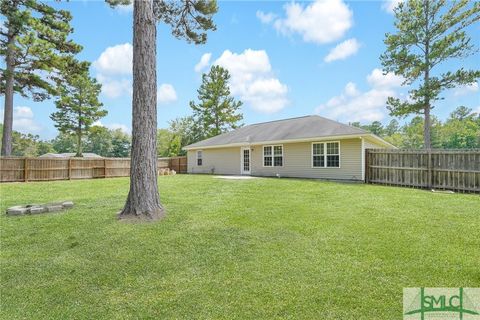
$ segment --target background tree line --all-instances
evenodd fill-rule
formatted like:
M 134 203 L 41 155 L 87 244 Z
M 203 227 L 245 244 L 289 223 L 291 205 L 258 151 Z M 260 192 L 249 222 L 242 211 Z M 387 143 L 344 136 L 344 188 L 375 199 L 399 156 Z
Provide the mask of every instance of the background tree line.
M 75 135 L 60 133 L 53 139 L 49 140 L 43 140 L 37 135 L 20 133 L 14 130 L 12 133 L 12 156 L 21 156 L 34 157 L 49 153 L 76 153 L 77 149 L 78 141 Z M 92 126 L 85 134 L 82 139 L 83 149 L 84 152 L 93 153 L 106 157 L 129 157 L 131 145 L 131 136 L 120 129 L 110 129 L 99 126 Z M 3 130 L 3 124 L 0 124 L 0 130 Z
M 480 148 L 480 114 L 467 107 L 462 106 L 455 109 L 445 121 L 441 121 L 435 117 L 432 118 L 432 148 L 461 149 Z M 423 134 L 424 123 L 422 116 L 417 116 L 402 125 L 395 118 L 385 125 L 378 121 L 363 125 L 358 122 L 349 123 L 350 125 L 362 128 L 381 137 L 399 148 L 405 148 L 420 149 L 424 147 Z M 176 119 L 170 122 L 167 128 L 158 129 L 157 134 L 158 156 L 167 157 L 186 155 L 183 146 L 202 140 L 200 126 L 195 120 L 193 115 Z M 131 137 L 120 129 L 113 130 L 99 126 L 92 126 L 83 138 L 84 152 L 94 153 L 106 157 L 130 157 Z M 76 153 L 77 141 L 75 136 L 59 133 L 53 140 L 41 140 L 38 135 L 28 134 L 13 131 L 13 156 L 26 156 L 33 157 L 48 153 Z M 4 125 L 0 124 L 0 132 Z
M 431 144 L 432 148 L 456 149 L 463 149 L 480 148 L 480 114 L 472 111 L 472 109 L 462 106 L 460 106 L 452 112 L 444 122 L 432 115 L 431 124 Z M 381 137 L 387 141 L 400 148 L 419 149 L 424 148 L 424 119 L 420 116 L 415 116 L 408 122 L 401 126 L 397 120 L 393 119 L 385 126 L 380 121 L 375 121 L 367 125 L 362 125 L 358 122 L 353 122 L 350 125 L 362 128 Z

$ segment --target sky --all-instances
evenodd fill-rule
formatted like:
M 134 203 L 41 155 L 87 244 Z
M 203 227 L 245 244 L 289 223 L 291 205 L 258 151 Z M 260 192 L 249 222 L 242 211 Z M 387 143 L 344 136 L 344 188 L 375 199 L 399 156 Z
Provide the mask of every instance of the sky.
M 358 121 L 364 124 L 377 120 L 387 124 L 391 119 L 384 103 L 388 96 L 407 97 L 407 87 L 402 87 L 402 78 L 393 74 L 383 74 L 379 58 L 385 49 L 383 42 L 386 32 L 394 32 L 392 9 L 397 1 L 363 1 L 320 0 L 307 2 L 291 1 L 218 1 L 219 12 L 213 17 L 218 30 L 208 33 L 208 42 L 203 45 L 196 45 L 174 38 L 167 26 L 159 24 L 157 34 L 158 127 L 163 129 L 175 118 L 192 114 L 188 101 L 196 99 L 202 73 L 207 72 L 212 65 L 220 65 L 228 69 L 231 75 L 230 88 L 233 95 L 244 103 L 242 109 L 245 124 L 316 114 L 345 123 Z M 55 7 L 69 10 L 73 16 L 72 24 L 74 31 L 71 38 L 84 47 L 78 58 L 92 62 L 91 73 L 103 86 L 100 98 L 109 114 L 97 124 L 110 128 L 120 128 L 128 133 L 131 129 L 132 67 L 132 7 L 112 9 L 102 1 L 50 2 Z M 14 129 L 39 135 L 44 139 L 54 138 L 57 132 L 49 116 L 55 109 L 54 100 L 35 102 L 16 95 L 14 99 Z M 479 83 L 442 92 L 443 100 L 436 103 L 433 114 L 443 121 L 457 106 L 464 105 L 480 113 L 480 99 Z M 468 58 L 449 62 L 438 70 L 480 67 L 478 54 Z M 480 48 L 480 23 L 467 29 L 474 45 Z M 3 111 L 4 99 L 2 95 L 0 102 Z

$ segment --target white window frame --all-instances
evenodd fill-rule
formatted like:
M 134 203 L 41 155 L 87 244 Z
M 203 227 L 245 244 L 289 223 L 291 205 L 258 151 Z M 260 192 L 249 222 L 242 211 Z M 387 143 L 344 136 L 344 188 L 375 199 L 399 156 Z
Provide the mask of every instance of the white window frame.
M 265 167 L 269 168 L 274 167 L 283 167 L 284 165 L 284 148 L 283 144 L 278 144 L 274 145 L 262 145 L 262 166 Z M 274 147 L 281 147 L 282 149 L 282 155 L 281 153 L 282 161 L 282 165 L 280 166 L 274 166 L 274 158 L 275 156 L 274 151 Z M 272 153 L 270 157 L 271 157 L 272 161 L 270 166 L 265 166 L 265 160 L 264 162 L 265 156 L 265 152 L 264 154 L 265 148 L 266 147 L 271 147 L 272 149 Z
M 311 145 L 311 168 L 314 169 L 337 169 L 341 168 L 341 145 L 340 141 L 319 141 L 317 142 L 312 142 Z M 338 167 L 328 167 L 327 164 L 327 144 L 329 143 L 338 143 L 338 147 L 339 165 Z M 323 144 L 323 146 L 324 166 L 314 166 L 314 162 L 313 158 L 314 154 L 313 155 L 314 145 L 316 144 Z M 331 156 L 333 155 L 331 154 L 329 155 Z M 332 154 L 334 155 L 338 155 L 336 154 Z
M 203 166 L 203 150 L 197 150 L 196 153 L 196 166 Z M 202 160 L 202 164 L 200 165 L 198 164 L 198 160 L 200 159 Z M 199 157 L 199 153 L 201 153 L 201 157 Z

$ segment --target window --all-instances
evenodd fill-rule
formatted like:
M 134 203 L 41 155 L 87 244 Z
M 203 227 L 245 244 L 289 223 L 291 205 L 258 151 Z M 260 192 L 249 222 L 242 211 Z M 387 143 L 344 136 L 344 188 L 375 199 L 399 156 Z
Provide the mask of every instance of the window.
M 326 142 L 324 143 L 312 143 L 312 167 L 316 168 L 319 167 L 325 167 L 340 168 L 340 147 L 339 142 Z
M 202 150 L 198 150 L 197 153 L 197 164 L 198 166 L 202 166 L 203 154 Z
M 274 146 L 264 146 L 263 149 L 263 166 L 266 167 L 279 166 L 283 166 L 283 146 L 281 145 L 276 145 Z
M 313 167 L 324 167 L 325 165 L 324 146 L 324 144 L 322 143 L 316 143 L 312 144 Z
M 272 146 L 264 146 L 263 150 L 264 158 L 264 165 L 265 167 L 272 166 Z
M 326 162 L 326 166 L 329 167 L 338 167 L 340 166 L 339 155 L 339 143 L 337 142 L 332 142 L 330 143 L 326 143 L 327 158 Z

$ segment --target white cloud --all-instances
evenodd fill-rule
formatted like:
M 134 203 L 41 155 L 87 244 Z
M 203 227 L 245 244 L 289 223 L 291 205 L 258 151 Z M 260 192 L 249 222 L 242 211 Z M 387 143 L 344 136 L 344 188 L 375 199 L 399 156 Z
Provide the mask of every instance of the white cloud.
M 293 2 L 289 3 L 284 6 L 286 17 L 273 20 L 273 27 L 284 35 L 288 35 L 297 33 L 302 36 L 304 41 L 320 44 L 330 43 L 339 39 L 344 36 L 347 31 L 353 26 L 353 13 L 345 3 L 341 0 L 318 0 L 306 6 Z
M 257 11 L 256 14 L 256 16 L 262 23 L 267 24 L 271 23 L 277 16 L 276 14 L 272 13 L 265 13 L 261 11 Z
M 204 54 L 203 54 L 200 60 L 195 66 L 194 68 L 195 72 L 200 72 L 209 65 L 212 53 L 206 53 Z
M 129 42 L 124 44 L 116 45 L 112 47 L 109 47 L 102 52 L 98 59 L 93 62 L 93 65 L 97 71 L 103 75 L 132 75 L 133 48 Z
M 370 90 L 363 92 L 359 91 L 354 83 L 350 82 L 346 85 L 342 93 L 329 99 L 326 103 L 322 104 L 315 109 L 315 113 L 325 115 L 330 118 L 345 122 L 361 121 L 362 122 L 380 121 L 385 117 L 386 107 L 386 101 L 389 96 L 395 97 L 399 96 L 397 90 L 401 85 L 403 79 L 392 74 L 383 75 L 380 69 L 374 69 L 367 77 L 367 81 L 371 86 Z
M 399 3 L 403 1 L 404 0 L 384 0 L 382 4 L 382 9 L 387 12 L 391 14 L 395 13 L 394 12 L 394 10 L 398 5 Z
M 357 53 L 360 47 L 360 43 L 354 38 L 352 38 L 344 41 L 333 48 L 324 59 L 324 61 L 328 63 L 337 60 L 343 60 L 350 56 L 351 56 Z
M 131 134 L 131 129 L 127 126 L 123 124 L 115 123 L 111 123 L 113 124 L 107 124 L 104 126 L 111 130 L 115 130 L 119 129 L 123 131 L 124 133 Z
M 219 58 L 213 64 L 219 65 L 227 69 L 231 75 L 230 84 L 231 94 L 238 96 L 243 101 L 248 104 L 255 110 L 262 113 L 274 113 L 279 111 L 285 107 L 288 103 L 287 95 L 288 87 L 280 82 L 280 80 L 273 75 L 272 68 L 266 51 L 262 50 L 257 50 L 247 49 L 241 53 L 234 53 L 226 49 Z
M 129 13 L 133 12 L 133 2 L 132 4 L 126 5 L 119 5 L 115 6 L 115 9 L 120 12 L 123 13 Z
M 356 86 L 356 84 L 352 82 L 350 82 L 345 86 L 345 90 L 344 90 L 347 96 L 355 96 L 359 94 L 360 93 Z
M 117 98 L 122 96 L 126 94 L 132 94 L 132 83 L 130 79 L 124 78 L 117 79 L 112 77 L 106 77 L 101 74 L 97 74 L 97 79 L 102 85 L 102 93 L 109 98 Z
M 268 78 L 266 79 L 257 79 L 248 86 L 246 87 L 246 91 L 243 96 L 243 98 L 246 102 L 250 103 L 255 110 L 265 113 L 274 113 L 283 109 L 288 103 L 287 95 L 288 87 L 275 78 Z
M 479 86 L 477 82 L 475 82 L 468 85 L 461 86 L 454 89 L 454 96 L 461 96 L 477 92 L 479 91 Z
M 403 83 L 404 79 L 403 77 L 395 75 L 396 74 L 392 73 L 383 74 L 383 70 L 376 68 L 367 76 L 367 81 L 371 86 L 375 87 L 384 88 L 399 87 Z
M 20 106 L 14 108 L 14 112 L 13 116 L 18 118 L 22 118 L 33 119 L 34 115 L 34 114 L 31 108 L 30 107 Z
M 177 96 L 176 92 L 174 88 L 171 84 L 162 84 L 158 87 L 157 94 L 157 101 L 161 104 L 167 104 L 173 102 L 177 100 Z
M 130 43 L 126 43 L 106 48 L 101 54 L 98 59 L 93 62 L 93 65 L 97 72 L 96 78 L 102 85 L 102 94 L 109 98 L 117 98 L 132 93 L 132 83 L 131 79 L 132 71 L 133 49 L 132 45 Z
M 13 112 L 13 130 L 18 131 L 24 133 L 38 133 L 44 128 L 34 120 L 34 113 L 30 107 L 22 106 L 17 106 L 19 107 L 14 107 Z M 2 109 L 0 113 L 0 118 L 3 119 L 4 115 L 4 110 Z
M 92 125 L 92 126 L 96 126 L 105 127 L 111 130 L 115 130 L 119 129 L 123 131 L 124 133 L 131 134 L 131 129 L 127 126 L 123 124 L 118 123 L 104 124 L 99 120 L 96 120 Z

